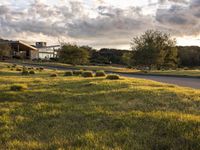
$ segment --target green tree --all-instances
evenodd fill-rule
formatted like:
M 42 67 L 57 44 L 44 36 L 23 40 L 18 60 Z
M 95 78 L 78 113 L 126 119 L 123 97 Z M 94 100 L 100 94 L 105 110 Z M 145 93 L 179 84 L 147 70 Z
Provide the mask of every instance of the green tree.
M 123 54 L 122 57 L 123 63 L 127 65 L 128 66 L 130 66 L 132 62 L 132 58 L 131 60 L 132 56 L 132 53 L 131 52 L 127 52 Z
M 132 39 L 131 46 L 134 54 L 133 57 L 135 64 L 138 65 L 148 66 L 150 68 L 153 66 L 157 66 L 155 67 L 160 68 L 160 66 L 164 65 L 166 56 L 170 56 L 171 57 L 176 55 L 171 55 L 170 53 L 175 51 L 172 51 L 176 44 L 176 40 L 171 38 L 171 36 L 170 35 L 159 31 L 149 30 L 142 35 L 134 38 Z M 173 62 L 176 63 L 176 61 Z
M 81 64 L 85 64 L 88 63 L 89 55 L 88 51 L 84 49 L 79 47 L 76 45 L 68 44 L 64 44 L 66 45 L 63 45 L 59 53 L 59 58 L 61 62 L 67 63 L 75 65 Z
M 11 57 L 11 47 L 7 44 L 0 44 L 0 58 L 2 59 L 4 57 Z

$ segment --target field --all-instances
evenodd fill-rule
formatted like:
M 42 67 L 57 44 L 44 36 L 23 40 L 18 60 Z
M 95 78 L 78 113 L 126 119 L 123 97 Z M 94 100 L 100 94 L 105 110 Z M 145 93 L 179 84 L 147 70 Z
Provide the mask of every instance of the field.
M 40 65 L 48 67 L 62 68 L 69 69 L 78 69 L 95 70 L 102 70 L 110 72 L 119 73 L 133 74 L 137 74 L 154 75 L 161 75 L 174 76 L 178 76 L 195 77 L 200 77 L 200 68 L 192 69 L 186 68 L 188 69 L 179 68 L 175 70 L 154 70 L 148 71 L 144 73 L 143 71 L 135 69 L 130 69 L 125 67 L 119 66 L 111 66 L 107 65 L 103 66 L 97 66 L 87 65 L 89 66 L 80 65 L 72 66 L 74 65 L 60 63 L 44 62 L 37 62 L 23 61 L 23 62 L 19 60 L 19 62 L 17 63 L 23 64 L 23 63 L 31 65 Z
M 136 79 L 120 78 L 120 80 L 108 80 L 103 77 L 99 78 L 85 78 L 76 76 L 68 77 L 63 76 L 64 72 L 53 70 L 46 70 L 41 71 L 35 70 L 36 75 L 23 76 L 12 68 L 7 68 L 7 64 L 0 63 L 0 149 L 59 149 L 127 149 L 146 150 L 150 149 L 161 150 L 171 149 L 182 150 L 186 150 L 191 149 L 196 150 L 200 149 L 200 90 L 196 90 L 189 88 L 184 88 L 173 85 L 160 83 L 148 80 Z M 10 86 L 17 84 L 29 87 L 21 91 L 11 91 Z M 50 77 L 49 75 L 56 72 L 59 77 Z

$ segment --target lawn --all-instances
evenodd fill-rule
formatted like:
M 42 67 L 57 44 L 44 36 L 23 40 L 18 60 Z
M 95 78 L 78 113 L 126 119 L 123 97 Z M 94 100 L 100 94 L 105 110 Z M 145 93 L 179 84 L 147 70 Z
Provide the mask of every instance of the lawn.
M 147 80 L 122 78 L 119 80 L 110 80 L 103 78 L 86 78 L 73 76 L 71 77 L 64 77 L 62 71 L 50 70 L 36 71 L 36 75 L 22 76 L 21 73 L 6 67 L 7 64 L 0 63 L 0 149 L 59 149 L 127 149 L 146 150 L 150 149 L 159 150 L 173 149 L 180 150 L 186 150 L 191 149 L 196 150 L 200 149 L 200 90 L 179 87 L 174 85 L 160 83 Z M 16 84 L 21 84 L 29 87 L 23 91 L 11 91 L 10 87 Z M 59 77 L 50 77 L 49 75 L 56 72 Z
M 60 63 L 50 62 L 37 62 L 23 61 L 23 62 L 19 60 L 18 63 L 23 63 L 31 65 L 36 65 L 50 67 L 55 67 L 69 69 L 75 69 L 92 70 L 103 70 L 108 72 L 121 73 L 133 74 L 137 74 L 154 75 L 161 75 L 178 76 L 195 77 L 200 77 L 200 69 L 196 68 L 196 69 L 188 69 L 179 68 L 175 70 L 170 70 L 172 69 L 166 70 L 154 70 L 148 71 L 144 73 L 145 72 L 140 70 L 134 69 L 130 69 L 125 67 L 119 66 L 113 66 L 109 65 L 105 66 L 82 65 L 78 65 L 74 66 L 69 64 Z

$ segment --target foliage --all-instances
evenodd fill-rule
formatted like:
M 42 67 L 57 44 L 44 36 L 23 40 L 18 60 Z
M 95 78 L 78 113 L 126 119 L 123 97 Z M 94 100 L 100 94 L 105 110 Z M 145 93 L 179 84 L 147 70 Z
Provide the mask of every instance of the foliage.
M 96 71 L 95 76 L 98 77 L 102 77 L 106 76 L 106 73 L 103 71 Z
M 0 58 L 4 58 L 5 57 L 10 58 L 11 56 L 11 47 L 7 44 L 0 44 Z M 1 43 L 1 38 L 0 41 Z
M 191 67 L 200 66 L 200 47 L 196 46 L 180 46 L 176 47 L 178 48 L 178 54 L 180 61 L 180 66 L 186 66 Z
M 64 74 L 64 76 L 73 76 L 73 72 L 71 71 L 66 71 Z
M 16 71 L 20 71 L 21 73 L 22 69 L 21 68 L 17 68 Z
M 25 84 L 15 84 L 11 86 L 10 89 L 12 91 L 22 91 L 27 89 L 27 85 Z
M 89 55 L 88 51 L 84 49 L 77 46 L 78 45 L 65 44 L 67 45 L 63 45 L 61 51 L 59 53 L 59 58 L 61 62 L 75 65 L 82 64 L 86 64 L 88 63 Z
M 81 75 L 83 71 L 81 70 L 75 70 L 74 69 L 73 74 L 79 76 L 77 75 Z
M 119 75 L 114 74 L 111 74 L 107 75 L 106 79 L 112 80 L 116 80 L 120 79 Z
M 57 77 L 59 75 L 57 73 L 54 73 L 50 74 L 50 77 Z
M 173 52 L 175 53 L 176 52 L 174 48 L 176 43 L 177 42 L 173 39 L 171 39 L 170 35 L 159 31 L 148 30 L 142 35 L 138 37 L 133 38 L 131 45 L 132 46 L 133 54 L 133 58 L 134 60 L 136 65 L 142 65 L 147 66 L 150 68 L 152 67 L 150 66 L 155 66 L 159 67 L 163 65 L 165 62 L 165 58 L 166 56 L 170 56 L 169 57 L 166 61 L 169 60 L 171 64 L 177 61 L 171 61 L 171 60 L 175 60 L 177 55 L 176 54 L 172 55 L 169 53 Z M 173 58 L 170 57 L 172 57 L 173 55 Z M 173 47 L 173 51 L 172 49 Z
M 93 72 L 91 71 L 83 71 L 82 74 L 83 77 L 93 77 Z
M 132 57 L 133 57 L 131 52 L 126 52 L 128 53 L 124 53 L 122 57 L 123 63 L 128 66 L 131 66 L 132 62 L 133 62 Z
M 29 71 L 23 68 L 22 75 L 29 75 Z
M 29 71 L 29 74 L 35 74 L 35 72 L 36 71 L 33 70 Z

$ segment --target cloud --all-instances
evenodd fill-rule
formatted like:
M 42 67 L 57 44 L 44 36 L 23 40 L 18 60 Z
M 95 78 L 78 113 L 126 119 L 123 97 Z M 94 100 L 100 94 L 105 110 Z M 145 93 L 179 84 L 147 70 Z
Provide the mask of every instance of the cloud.
M 199 12 L 200 8 L 200 1 L 198 0 L 191 0 L 189 4 L 185 7 L 186 6 L 176 5 L 172 5 L 170 8 L 166 9 L 158 9 L 156 15 L 156 20 L 159 24 L 161 26 L 167 29 L 172 31 L 172 33 L 175 33 L 179 35 L 196 35 L 200 34 L 200 18 L 199 20 L 200 14 Z
M 31 3 L 27 3 L 25 7 L 16 6 L 6 3 L 0 3 L 0 36 L 7 38 L 20 37 L 26 37 L 31 40 L 38 35 L 37 41 L 40 38 L 44 39 L 47 38 L 51 39 L 58 38 L 65 38 L 65 40 L 72 39 L 79 42 L 92 44 L 93 46 L 106 45 L 120 45 L 129 44 L 129 42 L 132 37 L 142 33 L 148 29 L 156 29 L 168 32 L 175 36 L 196 35 L 200 34 L 200 0 L 159 0 L 152 13 L 153 14 L 145 13 L 149 7 L 145 3 L 145 7 L 136 7 L 132 5 L 125 7 L 118 7 L 119 5 L 108 5 L 108 1 L 103 0 L 86 1 L 80 0 L 61 0 L 55 5 L 56 2 L 51 0 L 35 0 Z M 167 7 L 160 7 L 159 4 L 163 5 Z M 131 4 L 131 0 L 126 1 Z M 110 4 L 112 0 L 109 1 Z

